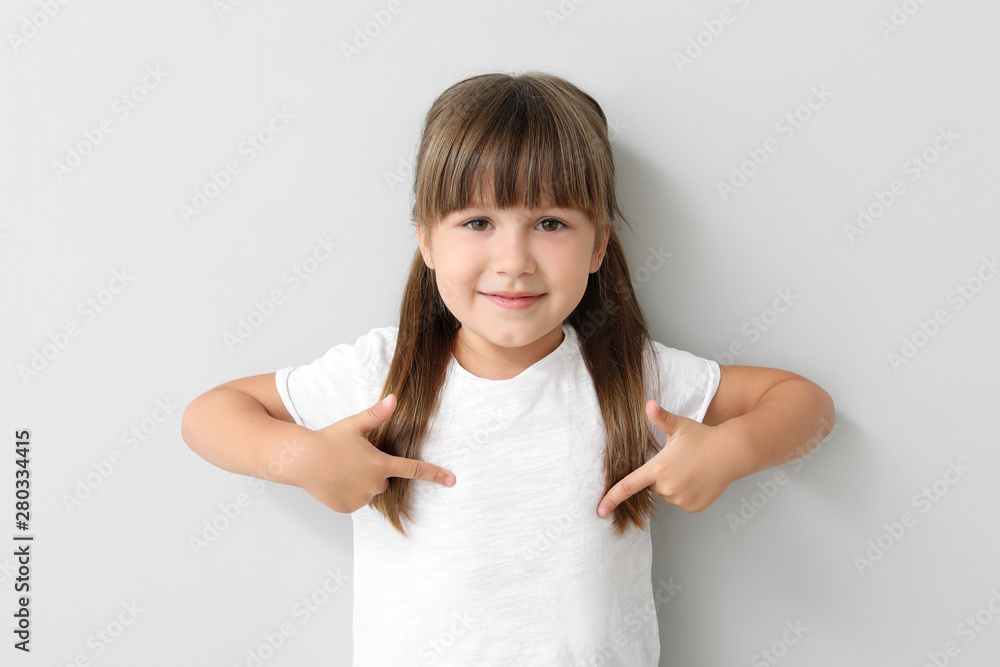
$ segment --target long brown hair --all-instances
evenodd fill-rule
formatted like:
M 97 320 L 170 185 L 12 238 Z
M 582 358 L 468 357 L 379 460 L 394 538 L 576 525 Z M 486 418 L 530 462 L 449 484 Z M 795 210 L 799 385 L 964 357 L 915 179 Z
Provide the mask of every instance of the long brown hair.
M 605 115 L 597 101 L 571 83 L 551 74 L 531 71 L 518 75 L 493 73 L 470 77 L 451 86 L 438 97 L 427 114 L 415 166 L 413 222 L 432 226 L 448 214 L 477 201 L 488 201 L 500 208 L 519 205 L 533 208 L 549 197 L 556 206 L 584 211 L 596 225 L 598 239 L 609 233 L 605 255 L 598 271 L 590 274 L 584 297 L 565 321 L 577 331 L 583 357 L 594 383 L 606 431 L 605 492 L 656 452 L 656 442 L 645 414 L 649 370 L 644 363 L 650 350 L 648 328 L 632 287 L 628 265 L 615 227 L 628 224 L 618 206 L 615 189 L 615 168 Z M 418 459 L 428 420 L 433 415 L 460 324 L 442 301 L 433 270 L 427 267 L 418 248 L 414 255 L 403 295 L 395 352 L 380 397 L 397 394 L 397 406 L 391 418 L 367 435 L 378 449 L 393 455 Z M 393 477 L 384 492 L 374 497 L 369 505 L 384 515 L 401 534 L 406 535 L 400 516 L 412 522 L 408 501 L 409 479 Z M 620 504 L 613 514 L 616 533 L 622 535 L 630 526 L 644 529 L 655 508 L 649 493 L 639 492 Z

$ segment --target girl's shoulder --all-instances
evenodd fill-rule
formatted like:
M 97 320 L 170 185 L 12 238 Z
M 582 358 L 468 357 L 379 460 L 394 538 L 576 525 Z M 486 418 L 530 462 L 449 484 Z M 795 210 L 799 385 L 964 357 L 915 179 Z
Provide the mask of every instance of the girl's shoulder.
M 669 346 L 650 338 L 651 376 L 653 397 L 664 407 L 677 414 L 700 421 L 721 380 L 721 370 L 717 361 L 701 356 L 689 351 Z
M 651 337 L 648 340 L 648 344 L 647 352 L 660 362 L 668 364 L 672 363 L 696 363 L 701 362 L 716 363 L 709 359 L 701 357 L 689 351 L 664 344 Z
M 353 342 L 345 341 L 334 344 L 310 365 L 329 374 L 349 369 L 357 372 L 363 369 L 370 369 L 367 373 L 376 372 L 381 367 L 388 367 L 394 354 L 398 327 L 390 325 L 371 329 L 367 332 L 357 336 Z
M 368 333 L 361 336 L 361 338 L 367 338 L 371 340 L 390 344 L 394 347 L 398 333 L 398 325 L 388 325 L 386 326 L 372 328 Z
M 354 344 L 355 350 L 359 357 L 371 361 L 381 361 L 387 363 L 392 357 L 395 350 L 398 332 L 398 328 L 395 324 L 373 328 L 368 332 L 358 337 Z

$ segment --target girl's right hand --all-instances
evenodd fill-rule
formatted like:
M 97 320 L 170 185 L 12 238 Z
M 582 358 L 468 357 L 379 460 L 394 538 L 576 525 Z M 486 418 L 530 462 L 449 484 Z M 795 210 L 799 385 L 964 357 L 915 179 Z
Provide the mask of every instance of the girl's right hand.
M 316 436 L 304 440 L 305 449 L 297 457 L 294 484 L 302 488 L 319 501 L 337 512 L 350 513 L 368 504 L 372 498 L 388 489 L 390 476 L 431 481 L 450 487 L 455 483 L 455 476 L 449 471 L 430 463 L 386 454 L 370 443 L 366 437 L 369 431 L 390 418 L 396 406 L 396 396 L 391 394 L 374 406 L 313 432 Z

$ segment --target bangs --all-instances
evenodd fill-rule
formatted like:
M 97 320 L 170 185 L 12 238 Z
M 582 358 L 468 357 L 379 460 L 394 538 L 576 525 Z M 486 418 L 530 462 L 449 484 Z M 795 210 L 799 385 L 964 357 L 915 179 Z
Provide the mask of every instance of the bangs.
M 414 219 L 434 223 L 451 213 L 477 204 L 503 209 L 515 206 L 538 208 L 553 206 L 583 211 L 601 229 L 613 219 L 613 201 L 609 199 L 608 174 L 613 172 L 605 119 L 596 102 L 578 99 L 561 89 L 522 79 L 512 83 L 497 79 L 470 91 L 464 91 L 458 100 L 449 102 L 447 90 L 429 114 L 416 172 Z

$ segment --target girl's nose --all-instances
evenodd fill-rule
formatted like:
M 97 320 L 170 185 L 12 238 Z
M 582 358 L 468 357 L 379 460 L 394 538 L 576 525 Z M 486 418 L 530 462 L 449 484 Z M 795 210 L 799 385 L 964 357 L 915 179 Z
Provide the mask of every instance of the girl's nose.
M 495 236 L 495 245 L 492 260 L 493 269 L 498 273 L 504 273 L 511 277 L 515 277 L 527 272 L 532 272 L 535 268 L 527 233 L 520 230 L 516 231 L 507 229 Z

